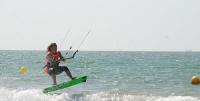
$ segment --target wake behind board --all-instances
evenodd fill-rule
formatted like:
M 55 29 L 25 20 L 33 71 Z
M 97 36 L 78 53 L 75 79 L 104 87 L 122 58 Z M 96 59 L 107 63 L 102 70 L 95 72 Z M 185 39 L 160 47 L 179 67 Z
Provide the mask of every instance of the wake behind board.
M 66 82 L 53 86 L 46 88 L 43 90 L 43 93 L 46 93 L 58 90 L 66 88 L 80 83 L 85 82 L 86 82 L 87 78 L 87 76 L 84 76 L 79 78 Z

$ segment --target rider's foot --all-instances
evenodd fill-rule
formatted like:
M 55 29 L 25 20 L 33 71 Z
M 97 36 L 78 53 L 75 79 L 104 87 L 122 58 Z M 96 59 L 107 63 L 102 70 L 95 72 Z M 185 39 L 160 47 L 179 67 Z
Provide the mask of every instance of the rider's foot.
M 75 77 L 70 78 L 73 80 L 77 78 Z

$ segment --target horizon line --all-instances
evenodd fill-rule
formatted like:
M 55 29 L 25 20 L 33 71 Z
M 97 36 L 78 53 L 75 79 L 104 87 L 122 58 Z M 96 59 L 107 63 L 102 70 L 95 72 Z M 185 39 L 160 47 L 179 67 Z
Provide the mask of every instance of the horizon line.
M 192 51 L 194 50 L 187 51 L 189 50 L 165 50 L 167 51 L 159 50 L 78 50 L 81 51 L 96 52 L 200 52 L 200 51 L 196 50 Z M 38 50 L 24 49 L 20 50 L 16 49 L 17 50 L 13 49 L 0 49 L 0 51 L 47 51 L 45 50 Z M 58 50 L 61 51 L 69 51 L 67 50 Z M 75 50 L 70 50 L 73 51 L 77 51 Z

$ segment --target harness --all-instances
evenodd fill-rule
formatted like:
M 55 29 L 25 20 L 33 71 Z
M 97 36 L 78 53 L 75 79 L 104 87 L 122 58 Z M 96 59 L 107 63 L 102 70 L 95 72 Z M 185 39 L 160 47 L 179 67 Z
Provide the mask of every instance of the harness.
M 48 55 L 51 55 L 54 60 L 55 61 L 59 61 L 62 57 L 60 53 L 61 52 L 52 53 L 54 52 L 48 52 Z M 47 73 L 49 72 L 50 68 L 51 68 L 50 63 L 48 63 L 43 67 L 43 71 Z M 57 65 L 60 63 L 56 64 Z

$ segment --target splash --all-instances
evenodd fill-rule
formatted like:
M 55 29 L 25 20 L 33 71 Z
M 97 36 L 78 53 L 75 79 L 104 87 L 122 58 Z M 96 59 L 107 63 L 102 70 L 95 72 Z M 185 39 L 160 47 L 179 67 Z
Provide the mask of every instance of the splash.
M 84 101 L 200 101 L 200 99 L 194 97 L 188 96 L 173 96 L 165 97 L 157 96 L 153 96 L 137 95 L 126 95 L 122 94 L 122 95 L 117 93 L 113 94 L 106 93 L 100 92 L 102 93 L 98 93 L 85 96 Z
M 5 88 L 1 88 L 0 91 L 0 101 L 61 101 L 72 100 L 68 97 L 70 96 L 66 93 L 61 94 L 59 95 L 55 94 L 49 95 L 51 94 L 45 94 L 41 92 L 43 91 L 35 89 L 21 90 L 14 90 Z
M 158 96 L 153 96 L 137 95 L 125 94 L 113 93 L 103 92 L 88 94 L 89 93 L 75 94 L 64 93 L 58 94 L 45 94 L 41 92 L 43 91 L 36 89 L 18 90 L 14 89 L 0 88 L 0 101 L 200 101 L 200 99 L 196 97 L 188 96 L 170 96 L 166 97 Z

